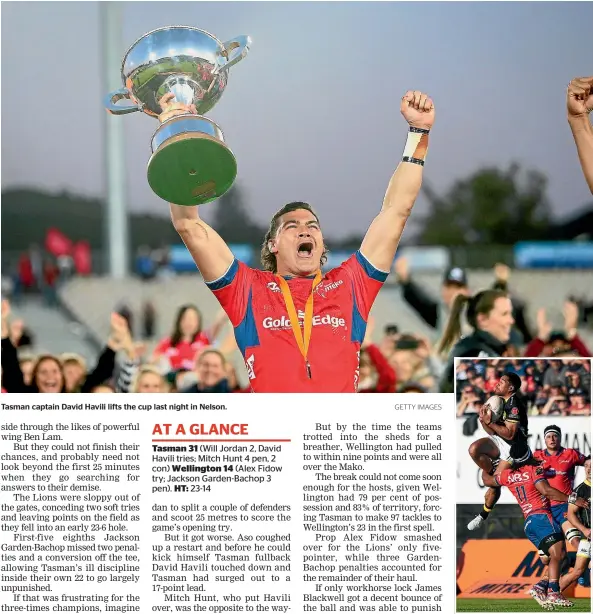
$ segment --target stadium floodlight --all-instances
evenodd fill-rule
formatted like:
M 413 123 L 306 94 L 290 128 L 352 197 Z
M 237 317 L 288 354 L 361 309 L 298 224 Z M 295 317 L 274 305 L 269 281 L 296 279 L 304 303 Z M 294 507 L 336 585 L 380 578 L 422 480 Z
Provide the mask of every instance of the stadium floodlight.
M 108 270 L 111 277 L 121 279 L 127 275 L 129 262 L 129 249 L 128 216 L 126 198 L 126 170 L 124 145 L 124 123 L 105 114 L 105 143 L 104 147 L 106 183 L 107 189 L 105 215 L 105 245 L 108 251 Z M 111 1 L 98 3 L 101 16 L 101 43 L 102 49 L 104 90 L 109 91 L 121 86 L 121 59 L 123 50 L 121 44 L 121 15 L 122 3 Z

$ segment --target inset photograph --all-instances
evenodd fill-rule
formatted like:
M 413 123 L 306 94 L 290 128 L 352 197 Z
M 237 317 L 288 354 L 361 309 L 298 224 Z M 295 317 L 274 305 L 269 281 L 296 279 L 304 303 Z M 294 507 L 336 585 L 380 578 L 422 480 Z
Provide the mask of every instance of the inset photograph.
M 529 612 L 569 608 L 574 612 L 591 612 L 590 562 L 591 556 L 590 491 L 591 479 L 591 359 L 569 357 L 557 359 L 501 358 L 455 359 L 457 477 L 456 498 L 457 612 Z

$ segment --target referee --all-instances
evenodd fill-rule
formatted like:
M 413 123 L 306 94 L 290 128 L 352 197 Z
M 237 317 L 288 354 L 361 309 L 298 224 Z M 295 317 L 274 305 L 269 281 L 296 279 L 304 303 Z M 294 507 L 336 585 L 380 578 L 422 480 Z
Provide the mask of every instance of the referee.
M 591 456 L 586 459 L 584 466 L 585 467 L 586 479 L 574 489 L 568 500 L 568 514 L 567 519 L 582 533 L 583 537 L 579 543 L 574 568 L 566 574 L 560 578 L 560 587 L 561 593 L 579 578 L 586 570 L 589 564 L 591 557 L 591 513 L 590 509 L 591 497 Z M 589 502 L 589 508 L 580 508 L 573 503 L 578 498 L 582 498 Z

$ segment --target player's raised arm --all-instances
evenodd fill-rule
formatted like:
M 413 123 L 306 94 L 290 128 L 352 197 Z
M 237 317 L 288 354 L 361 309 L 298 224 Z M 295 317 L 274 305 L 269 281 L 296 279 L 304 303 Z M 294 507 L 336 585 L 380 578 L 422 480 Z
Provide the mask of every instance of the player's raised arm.
M 171 216 L 174 226 L 183 242 L 186 246 L 206 282 L 210 282 L 218 279 L 224 275 L 234 261 L 234 255 L 219 234 L 200 218 L 196 206 L 192 207 L 175 205 L 171 204 Z
M 419 91 L 408 91 L 401 100 L 400 111 L 410 126 L 402 160 L 389 183 L 380 213 L 373 221 L 366 234 L 361 247 L 361 252 L 374 267 L 383 271 L 390 271 L 396 250 L 405 226 L 421 187 L 424 162 L 427 152 L 429 132 L 434 122 L 435 111 L 433 102 L 427 95 Z
M 197 206 L 182 206 L 170 204 L 172 222 L 191 255 L 206 282 L 217 280 L 224 275 L 233 262 L 234 258 L 233 254 L 220 235 L 200 218 Z M 161 122 L 180 114 L 189 113 L 196 113 L 195 106 L 168 102 L 175 96 L 171 93 L 164 96 L 159 102 L 164 112 L 158 117 Z
M 590 190 L 593 194 L 593 129 L 588 115 L 593 111 L 593 76 L 573 79 L 568 86 L 567 97 L 567 104 L 568 120 L 577 148 L 579 158 L 584 175 Z

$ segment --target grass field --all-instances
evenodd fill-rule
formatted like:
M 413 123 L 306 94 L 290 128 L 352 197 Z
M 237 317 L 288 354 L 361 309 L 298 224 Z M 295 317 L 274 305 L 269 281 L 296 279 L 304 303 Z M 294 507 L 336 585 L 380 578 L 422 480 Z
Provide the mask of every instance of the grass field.
M 481 613 L 498 612 L 502 613 L 511 612 L 519 613 L 534 612 L 542 612 L 546 611 L 532 599 L 503 600 L 481 599 L 457 599 L 457 612 L 468 612 Z M 571 608 L 555 608 L 554 611 L 575 612 L 591 612 L 591 599 L 569 599 L 575 603 L 575 606 Z

